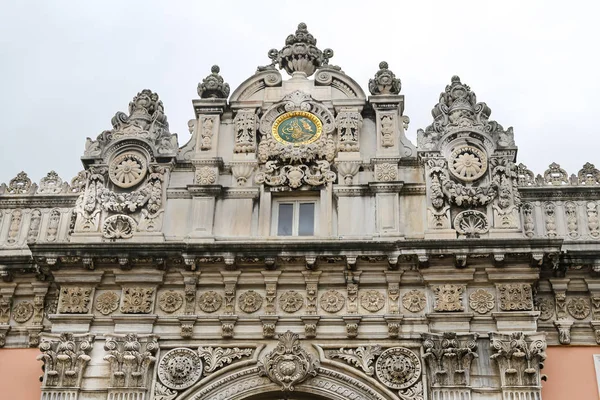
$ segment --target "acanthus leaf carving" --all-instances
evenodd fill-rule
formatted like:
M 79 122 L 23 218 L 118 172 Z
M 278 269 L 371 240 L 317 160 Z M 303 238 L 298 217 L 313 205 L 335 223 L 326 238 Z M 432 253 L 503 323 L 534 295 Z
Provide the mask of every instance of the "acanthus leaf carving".
M 130 314 L 143 313 L 147 314 L 151 312 L 153 308 L 155 288 L 146 287 L 125 287 L 123 290 L 123 298 L 121 308 L 121 312 Z
M 117 388 L 148 388 L 150 382 L 151 366 L 155 363 L 156 359 L 155 354 L 159 347 L 156 336 L 151 335 L 143 337 L 133 333 L 124 335 L 112 334 L 107 334 L 104 348 L 107 353 L 103 360 L 110 362 L 111 378 L 110 387 Z
M 363 346 L 351 349 L 340 348 L 339 350 L 332 350 L 328 352 L 328 358 L 339 358 L 363 370 L 368 376 L 373 376 L 375 371 L 374 366 L 374 359 L 382 353 L 382 348 L 378 345 L 373 346 Z
M 471 375 L 470 371 L 472 361 L 478 357 L 477 350 L 478 348 L 477 343 L 478 333 L 460 334 L 460 335 L 453 332 L 446 332 L 442 334 L 433 334 L 425 333 L 421 334 L 423 339 L 424 359 L 428 368 L 428 379 L 434 387 L 447 386 L 469 386 Z
M 359 133 L 362 126 L 363 119 L 358 110 L 350 108 L 342 108 L 338 113 L 335 119 L 338 132 L 338 150 L 342 152 L 354 152 L 359 151 Z
M 42 388 L 73 388 L 80 387 L 82 378 L 85 370 L 91 358 L 88 354 L 91 352 L 94 336 L 89 334 L 82 334 L 62 333 L 60 334 L 44 334 L 41 342 L 39 346 L 41 353 L 36 359 L 43 361 L 44 365 L 44 374 L 42 384 Z
M 464 287 L 459 285 L 451 284 L 444 284 L 442 285 L 436 285 L 432 287 L 433 292 L 435 296 L 435 301 L 434 310 L 439 312 L 442 311 L 464 311 L 464 307 L 462 301 L 462 295 L 464 291 Z
M 235 133 L 235 138 L 234 153 L 254 153 L 256 150 L 256 136 L 258 125 L 256 113 L 253 109 L 244 109 L 239 111 L 238 111 L 234 119 Z
M 92 289 L 88 287 L 76 287 L 65 287 L 61 288 L 58 309 L 58 313 L 80 313 L 88 313 L 91 299 Z
M 198 348 L 198 352 L 204 361 L 204 373 L 209 374 L 222 367 L 227 364 L 231 364 L 235 359 L 242 359 L 242 357 L 250 357 L 254 350 L 251 348 L 240 348 L 236 347 L 232 348 L 212 347 L 201 347 Z
M 541 387 L 541 379 L 545 379 L 540 371 L 546 358 L 546 343 L 542 334 L 525 334 L 522 332 L 515 332 L 510 334 L 490 333 L 491 346 L 494 353 L 489 357 L 496 361 L 500 370 L 500 375 L 502 386 L 520 386 Z

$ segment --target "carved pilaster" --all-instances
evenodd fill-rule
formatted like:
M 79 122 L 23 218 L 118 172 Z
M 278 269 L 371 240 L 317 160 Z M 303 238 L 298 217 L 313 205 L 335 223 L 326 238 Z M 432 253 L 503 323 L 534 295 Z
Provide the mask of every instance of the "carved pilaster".
M 461 334 L 457 334 L 453 332 L 448 332 L 441 334 L 431 334 L 425 333 L 421 334 L 423 340 L 424 358 L 427 369 L 427 376 L 432 388 L 433 398 L 446 398 L 443 394 L 445 391 L 452 390 L 462 395 L 457 398 L 470 399 L 471 395 L 470 382 L 471 375 L 470 372 L 472 361 L 478 357 L 477 352 L 477 333 Z
M 306 307 L 306 315 L 316 315 L 317 313 L 318 282 L 322 271 L 303 271 L 303 273 L 306 285 L 307 300 Z
M 184 309 L 184 313 L 187 315 L 192 315 L 195 313 L 197 281 L 199 274 L 195 275 L 184 276 L 184 298 L 185 302 Z
M 38 356 L 38 360 L 44 361 L 44 373 L 42 383 L 42 391 L 67 388 L 77 390 L 81 385 L 81 381 L 85 370 L 91 358 L 88 354 L 91 352 L 94 336 L 89 334 L 80 334 L 63 333 L 59 334 L 44 334 L 39 347 L 42 354 Z M 59 396 L 55 398 L 63 398 Z
M 358 298 L 359 284 L 361 272 L 359 271 L 347 271 L 346 274 L 347 296 L 347 314 L 358 314 Z
M 386 274 L 386 280 L 388 284 L 388 314 L 399 314 L 399 284 L 402 273 L 403 272 L 397 271 L 390 272 L 389 270 Z
M 103 359 L 109 363 L 110 369 L 110 380 L 109 389 L 140 389 L 143 394 L 150 388 L 152 367 L 156 360 L 155 354 L 159 347 L 157 341 L 158 337 L 154 335 L 145 335 L 127 334 L 123 335 L 115 334 L 105 334 L 106 340 L 104 347 L 106 354 Z M 112 393 L 114 398 L 119 398 L 116 393 Z
M 541 380 L 545 380 L 545 376 L 540 373 L 546 358 L 545 352 L 546 348 L 545 334 L 540 333 L 528 334 L 521 332 L 515 332 L 510 334 L 490 333 L 491 348 L 494 353 L 489 357 L 495 361 L 499 369 L 502 389 L 504 399 L 521 398 L 528 398 L 537 399 L 541 398 Z

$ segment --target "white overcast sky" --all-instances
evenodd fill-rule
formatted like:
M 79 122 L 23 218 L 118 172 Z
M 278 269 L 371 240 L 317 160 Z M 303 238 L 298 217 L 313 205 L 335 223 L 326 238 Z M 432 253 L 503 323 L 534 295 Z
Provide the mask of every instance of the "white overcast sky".
M 194 116 L 190 100 L 197 98 L 196 87 L 216 63 L 232 90 L 256 71 L 256 66 L 268 64 L 267 50 L 282 47 L 287 35 L 294 32 L 299 22 L 306 22 L 321 49 L 332 48 L 336 54 L 330 63 L 338 65 L 367 91 L 367 84 L 383 59 L 401 80 L 407 114 L 411 119 L 408 136 L 415 143 L 416 130 L 431 123 L 430 111 L 453 74 L 459 75 L 492 110 L 492 117 L 505 127 L 513 126 L 519 151 L 518 158 L 536 173 L 542 173 L 553 160 L 571 173 L 576 173 L 587 160 L 600 167 L 600 129 L 597 125 L 600 102 L 600 1 L 592 1 L 392 1 L 180 1 L 52 1 L 0 0 L 0 109 L 2 140 L 0 147 L 0 182 L 7 182 L 23 169 L 36 182 L 50 170 L 56 170 L 63 179 L 69 180 L 82 168 L 79 158 L 83 153 L 85 140 L 111 128 L 110 120 L 116 111 L 127 111 L 128 103 L 137 92 L 147 87 L 160 94 L 172 132 L 178 133 L 180 146 L 188 141 L 187 121 Z

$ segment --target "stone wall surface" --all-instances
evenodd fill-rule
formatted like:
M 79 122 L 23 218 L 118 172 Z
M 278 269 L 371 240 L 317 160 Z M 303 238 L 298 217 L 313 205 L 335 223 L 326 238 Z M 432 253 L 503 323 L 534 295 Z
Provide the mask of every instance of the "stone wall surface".
M 331 64 L 332 49 L 321 50 L 303 23 L 280 50 L 269 50 L 270 65 L 263 66 L 232 92 L 216 65 L 199 84 L 188 144 L 180 144 L 170 129 L 160 96 L 146 88 L 133 97 L 127 112 L 117 112 L 111 121 L 112 128 L 85 142 L 82 171 L 68 183 L 52 172 L 35 184 L 23 172 L 0 188 L 0 345 L 6 349 L 37 347 L 43 365 L 42 400 L 244 399 L 248 398 L 349 399 L 504 399 L 541 399 L 545 357 L 566 353 L 577 363 L 589 355 L 546 347 L 600 344 L 600 224 L 599 220 L 600 172 L 589 162 L 571 176 L 556 163 L 537 176 L 518 160 L 513 129 L 490 119 L 491 111 L 459 77 L 453 76 L 432 110 L 432 124 L 418 131 L 416 145 L 405 136 L 410 120 L 405 114 L 400 80 L 383 61 L 368 84 L 369 95 L 339 67 Z

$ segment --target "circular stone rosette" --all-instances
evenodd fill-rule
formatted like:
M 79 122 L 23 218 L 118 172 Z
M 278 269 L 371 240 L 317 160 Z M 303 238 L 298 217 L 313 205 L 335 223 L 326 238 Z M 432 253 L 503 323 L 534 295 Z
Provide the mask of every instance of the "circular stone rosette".
M 419 359 L 416 354 L 407 348 L 395 347 L 387 350 L 382 353 L 378 359 L 375 366 L 376 375 L 382 383 L 390 388 L 400 390 L 408 388 L 417 382 L 421 375 L 421 364 Z
M 329 290 L 323 294 L 320 299 L 320 304 L 322 309 L 327 312 L 332 313 L 337 312 L 341 310 L 345 303 L 345 299 L 343 295 L 339 291 L 333 290 Z
M 218 293 L 214 291 L 207 291 L 200 296 L 198 301 L 198 305 L 201 310 L 207 313 L 211 313 L 216 311 L 220 309 L 223 301 L 223 297 Z
M 298 292 L 291 290 L 293 291 L 288 291 L 281 295 L 279 302 L 281 308 L 284 312 L 291 313 L 298 311 L 303 306 L 304 302 L 303 296 Z
M 261 308 L 263 301 L 262 296 L 258 293 L 252 290 L 250 290 L 240 295 L 239 300 L 239 307 L 243 312 L 247 313 L 251 313 L 255 312 Z
M 452 175 L 458 179 L 467 182 L 472 182 L 483 176 L 487 170 L 487 157 L 484 152 L 473 146 L 462 146 L 453 150 L 449 158 L 449 169 Z
M 202 361 L 199 355 L 191 349 L 183 348 L 177 348 L 167 352 L 161 360 L 158 369 L 158 375 L 161 382 L 167 387 L 171 389 L 180 390 L 188 388 L 194 384 L 201 376 L 203 366 Z
M 111 162 L 109 168 L 109 176 L 111 181 L 117 186 L 121 188 L 129 188 L 135 186 L 143 180 L 147 172 L 147 162 L 145 157 L 138 153 L 132 152 L 128 152 L 115 157 Z
M 183 296 L 181 293 L 171 290 L 161 294 L 159 298 L 159 306 L 161 310 L 167 313 L 172 313 L 178 310 L 182 307 L 183 303 Z

